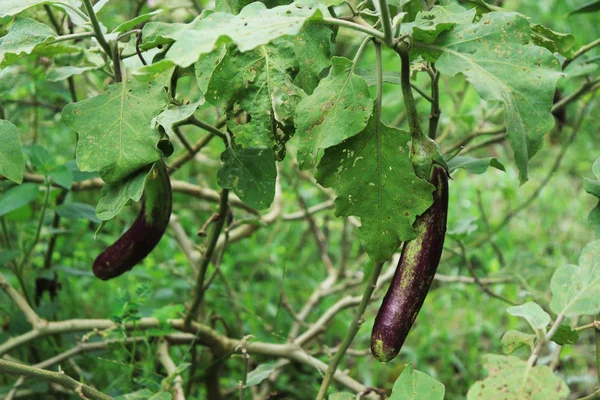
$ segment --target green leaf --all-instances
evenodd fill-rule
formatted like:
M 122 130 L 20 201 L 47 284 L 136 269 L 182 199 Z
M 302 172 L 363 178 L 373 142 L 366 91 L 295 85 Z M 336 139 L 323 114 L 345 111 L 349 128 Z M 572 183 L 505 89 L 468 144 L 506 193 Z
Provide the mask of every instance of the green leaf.
M 4 250 L 0 251 L 0 266 L 2 266 L 6 265 L 11 261 L 17 258 L 20 254 L 21 253 L 17 250 Z
M 160 14 L 163 10 L 159 9 L 148 13 L 141 14 L 130 20 L 124 22 L 118 25 L 113 31 L 113 33 L 121 33 L 126 32 L 132 29 L 138 25 L 147 21 L 154 17 L 156 15 Z
M 10 212 L 26 205 L 33 201 L 37 198 L 39 191 L 38 185 L 33 183 L 26 183 L 12 187 L 5 192 L 0 194 L 0 217 Z
M 600 312 L 600 240 L 587 244 L 582 251 L 579 261 L 579 266 L 571 265 L 562 266 L 557 269 L 553 275 L 551 281 L 552 299 L 550 303 L 551 310 L 558 314 L 562 313 L 567 317 L 572 317 L 582 315 L 591 315 Z
M 218 184 L 223 188 L 232 189 L 239 198 L 247 204 L 258 209 L 264 209 L 269 207 L 273 200 L 275 191 L 275 181 L 277 174 L 273 154 L 270 149 L 260 148 L 235 148 L 230 147 L 222 153 L 221 158 L 224 164 L 218 173 Z
M 8 179 L 20 184 L 22 183 L 25 166 L 23 154 L 18 130 L 17 127 L 7 120 L 0 120 L 0 174 L 4 176 Z
M 427 58 L 437 59 L 436 66 L 441 73 L 451 76 L 461 73 L 471 82 L 485 101 L 499 101 L 504 104 L 507 124 L 507 137 L 513 149 L 521 183 L 528 181 L 528 161 L 541 147 L 544 134 L 554 126 L 554 118 L 550 112 L 557 80 L 561 74 L 559 62 L 550 51 L 532 44 L 531 31 L 528 21 L 517 13 L 505 12 L 494 12 L 483 15 L 479 22 L 475 23 L 457 25 L 450 31 L 438 38 L 435 45 L 423 45 Z
M 80 67 L 70 66 L 64 66 L 62 67 L 58 67 L 50 71 L 46 76 L 46 80 L 55 82 L 64 80 L 70 77 L 75 75 L 79 75 L 87 71 L 94 70 L 100 67 L 96 66 Z
M 507 310 L 508 313 L 514 316 L 522 317 L 526 319 L 526 320 L 534 331 L 541 330 L 545 330 L 545 329 L 551 321 L 550 315 L 543 310 L 537 303 L 533 302 L 529 302 L 522 305 L 510 307 Z
M 457 169 L 462 168 L 466 170 L 471 173 L 477 174 L 481 174 L 485 173 L 490 166 L 502 171 L 506 171 L 504 166 L 498 159 L 494 157 L 490 157 L 481 159 L 476 158 L 467 156 L 456 156 L 447 162 L 448 168 L 451 173 Z
M 73 181 L 73 175 L 71 171 L 68 167 L 64 165 L 60 165 L 53 168 L 49 171 L 49 176 L 51 181 L 61 186 L 66 189 L 71 189 Z
M 78 0 L 0 0 L 0 17 L 10 16 L 15 15 L 19 13 L 24 10 L 33 6 L 47 4 L 67 4 L 77 8 L 81 7 L 81 2 Z
M 32 53 L 36 47 L 48 43 L 52 41 L 56 35 L 47 25 L 36 21 L 30 18 L 17 18 L 13 23 L 7 35 L 0 38 L 0 68 L 3 68 L 13 63 L 24 55 Z
M 504 354 L 512 354 L 516 350 L 526 345 L 529 346 L 531 350 L 533 350 L 536 337 L 537 336 L 533 334 L 529 334 L 514 330 L 506 331 L 501 340 L 502 348 Z
M 473 232 L 477 231 L 478 227 L 476 223 L 475 223 L 479 218 L 472 216 L 460 219 L 454 226 L 454 227 L 448 230 L 447 234 L 455 237 L 460 240 L 462 240 L 467 237 Z
M 79 133 L 77 148 L 77 163 L 81 171 L 98 171 L 105 182 L 112 183 L 124 178 L 160 158 L 161 154 L 156 145 L 160 137 L 159 133 L 151 128 L 151 120 L 167 105 L 167 94 L 162 86 L 153 82 L 141 83 L 131 78 L 120 83 L 110 85 L 105 93 L 76 103 L 70 103 L 62 111 L 63 120 L 67 126 Z
M 240 53 L 230 46 L 226 54 L 212 73 L 205 96 L 208 101 L 217 106 L 237 104 L 239 108 L 249 114 L 250 120 L 244 123 L 234 118 L 229 119 L 228 126 L 235 136 L 235 143 L 243 147 L 272 147 L 275 143 L 274 125 L 278 123 L 283 126 L 290 124 L 298 104 L 305 96 L 304 92 L 294 84 L 291 72 L 297 68 L 294 47 L 289 41 L 279 40 L 271 44 L 246 53 Z
M 572 15 L 585 13 L 589 13 L 596 12 L 600 10 L 600 0 L 594 0 L 575 8 L 575 9 L 568 13 L 568 15 Z
M 375 69 L 361 68 L 356 68 L 354 72 L 359 75 L 364 79 L 368 86 L 377 86 L 377 75 Z M 401 85 L 401 76 L 400 72 L 388 71 L 383 71 L 382 80 L 383 83 L 388 83 L 397 85 Z
M 82 219 L 90 221 L 95 223 L 99 223 L 102 221 L 96 216 L 95 212 L 94 207 L 88 204 L 75 202 L 66 202 L 57 207 L 56 210 L 57 213 L 60 217 L 68 219 L 75 219 L 77 220 Z
M 319 83 L 313 94 L 303 99 L 297 107 L 295 120 L 298 137 L 298 162 L 301 169 L 309 169 L 318 163 L 319 154 L 321 150 L 334 146 L 362 131 L 368 122 L 373 110 L 373 103 L 366 83 L 363 78 L 353 73 L 352 68 L 352 61 L 339 57 L 334 57 L 329 75 Z
M 426 43 L 433 43 L 440 34 L 451 29 L 458 24 L 470 24 L 475 16 L 475 9 L 466 10 L 465 8 L 459 5 L 454 4 L 446 6 L 434 6 L 430 11 L 422 11 L 417 14 L 414 22 L 402 24 L 402 32 L 412 33 L 413 38 L 418 41 Z
M 185 307 L 181 304 L 176 304 L 172 305 L 167 305 L 152 311 L 152 316 L 158 319 L 161 324 L 166 323 L 168 319 L 173 319 L 179 317 L 183 313 L 185 313 Z
M 153 165 L 149 165 L 144 168 L 120 181 L 103 185 L 101 192 L 101 197 L 96 207 L 96 214 L 99 219 L 103 221 L 109 220 L 120 213 L 123 207 L 127 205 L 130 200 L 135 202 L 139 201 L 142 195 L 146 180 Z
M 413 369 L 411 364 L 407 364 L 403 371 L 394 384 L 389 400 L 444 400 L 445 390 L 444 385 L 425 373 Z
M 173 125 L 179 122 L 183 121 L 192 116 L 198 107 L 204 103 L 204 97 L 196 102 L 180 106 L 172 106 L 168 109 L 161 112 L 155 119 L 155 125 L 159 125 L 163 127 L 166 133 L 172 138 L 177 137 L 173 129 Z
M 551 340 L 560 345 L 573 344 L 577 343 L 579 337 L 579 333 L 571 328 L 570 326 L 566 325 L 560 325 L 556 333 L 552 336 Z
M 600 198 L 600 180 L 592 180 L 584 177 L 583 187 L 586 192 L 596 197 Z
M 373 116 L 364 131 L 336 146 L 326 150 L 317 171 L 316 178 L 321 185 L 333 188 L 338 196 L 335 201 L 336 209 L 335 216 L 348 216 L 353 215 L 362 219 L 359 234 L 362 243 L 369 256 L 376 262 L 384 262 L 396 251 L 400 243 L 415 238 L 415 233 L 412 226 L 417 216 L 426 211 L 432 203 L 433 186 L 427 182 L 416 177 L 409 156 L 409 150 L 407 143 L 410 139 L 410 134 L 388 126 L 380 122 Z
M 266 364 L 261 364 L 257 366 L 254 370 L 248 373 L 246 384 L 246 387 L 254 386 L 259 384 L 266 379 L 267 379 L 270 374 L 274 371 L 276 363 L 268 363 Z
M 219 12 L 213 13 L 205 18 L 195 20 L 187 27 L 179 26 L 180 30 L 174 35 L 169 33 L 170 38 L 177 39 L 167 53 L 166 58 L 171 60 L 179 66 L 186 67 L 198 60 L 201 54 L 211 52 L 215 47 L 231 42 L 237 45 L 240 52 L 247 52 L 281 37 L 288 35 L 296 36 L 309 19 L 321 19 L 323 14 L 328 14 L 325 8 L 307 0 L 304 5 L 300 2 L 274 7 L 268 10 L 262 2 L 254 2 L 243 8 L 239 14 L 235 15 Z
M 311 25 L 303 28 L 293 39 L 295 47 L 296 57 L 299 63 L 299 70 L 294 79 L 294 83 L 301 88 L 308 94 L 312 94 L 320 80 L 320 75 L 323 70 L 331 65 L 330 54 L 330 43 L 332 35 L 332 31 L 328 26 L 322 25 Z
M 46 148 L 37 144 L 31 144 L 23 147 L 23 151 L 28 157 L 29 161 L 33 167 L 33 168 L 46 174 L 47 174 L 53 165 L 53 161 L 52 157 L 49 152 Z
M 194 69 L 197 83 L 201 93 L 205 95 L 208 89 L 208 86 L 214 70 L 226 54 L 226 46 L 222 46 L 221 48 L 212 52 L 201 55 L 199 60 L 194 65 Z
M 539 366 L 531 367 L 525 362 L 513 356 L 504 356 L 489 354 L 484 356 L 484 367 L 488 372 L 488 377 L 484 380 L 476 382 L 469 390 L 467 394 L 467 400 L 496 400 L 500 399 L 507 400 L 560 400 L 567 399 L 569 392 L 569 387 L 546 366 Z
M 155 63 L 148 65 L 143 66 L 132 72 L 132 74 L 138 81 L 143 82 L 155 81 L 160 82 L 162 77 L 166 78 L 171 76 L 176 66 L 169 60 L 164 59 Z
M 557 52 L 565 57 L 570 58 L 573 54 L 573 46 L 575 42 L 575 38 L 574 35 L 570 34 L 559 33 L 539 24 L 531 24 L 532 38 L 536 45 L 546 48 L 552 52 Z

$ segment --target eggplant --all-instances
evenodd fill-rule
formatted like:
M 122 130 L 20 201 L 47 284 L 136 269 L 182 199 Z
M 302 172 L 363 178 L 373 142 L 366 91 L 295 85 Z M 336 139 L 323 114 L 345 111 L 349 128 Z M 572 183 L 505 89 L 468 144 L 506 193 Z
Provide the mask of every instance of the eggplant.
M 155 163 L 147 179 L 144 190 L 142 207 L 136 219 L 130 228 L 125 232 L 110 246 L 103 251 L 96 259 L 93 265 L 93 272 L 96 277 L 103 280 L 107 280 L 117 277 L 130 270 L 150 253 L 160 241 L 166 230 L 172 210 L 172 194 L 170 180 L 163 160 Z
M 403 244 L 401 255 L 395 274 L 376 317 L 371 337 L 371 351 L 375 358 L 382 362 L 387 362 L 396 357 L 405 341 L 414 322 L 423 304 L 432 282 L 441 257 L 445 237 L 448 206 L 448 173 L 444 165 L 432 164 L 429 181 L 434 187 L 432 206 L 416 219 L 414 226 L 417 234 L 416 238 Z

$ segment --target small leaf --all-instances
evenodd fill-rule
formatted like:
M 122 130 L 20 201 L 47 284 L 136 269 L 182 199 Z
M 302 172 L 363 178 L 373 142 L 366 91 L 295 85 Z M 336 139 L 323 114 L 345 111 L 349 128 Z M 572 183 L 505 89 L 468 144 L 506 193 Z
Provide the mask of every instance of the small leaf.
M 552 336 L 551 340 L 560 345 L 573 344 L 577 343 L 579 337 L 579 333 L 571 328 L 570 326 L 566 325 L 560 325 L 556 333 Z
M 534 331 L 541 330 L 545 330 L 545 329 L 551 321 L 550 315 L 543 310 L 537 303 L 533 302 L 529 302 L 522 305 L 510 307 L 507 310 L 508 313 L 514 316 L 522 317 L 526 319 L 529 324 Z
M 120 33 L 128 31 L 132 29 L 136 26 L 149 20 L 156 15 L 162 13 L 163 9 L 159 9 L 148 13 L 141 14 L 130 20 L 124 22 L 118 25 L 113 31 L 113 33 Z
M 268 363 L 266 364 L 262 364 L 258 365 L 255 369 L 248 374 L 246 382 L 246 387 L 254 386 L 259 384 L 266 379 L 267 379 L 270 374 L 274 371 L 275 367 L 275 363 Z
M 109 220 L 120 213 L 123 207 L 127 205 L 130 200 L 135 202 L 139 201 L 142 195 L 146 180 L 153 165 L 149 165 L 139 171 L 120 181 L 114 183 L 106 184 L 102 187 L 101 193 L 101 197 L 96 207 L 96 214 L 99 219 L 103 221 Z
M 225 163 L 218 173 L 218 183 L 223 188 L 232 189 L 239 198 L 247 204 L 258 209 L 264 209 L 269 207 L 273 200 L 275 191 L 275 181 L 277 174 L 273 154 L 270 149 L 260 148 L 248 148 L 242 149 L 230 147 L 222 153 L 221 160 Z
M 490 166 L 502 171 L 506 171 L 504 166 L 497 158 L 493 157 L 478 159 L 473 157 L 463 156 L 456 156 L 447 162 L 448 168 L 451 173 L 457 169 L 462 168 L 472 173 L 477 174 L 482 174 L 487 171 Z
M 12 187 L 5 192 L 0 194 L 0 217 L 10 212 L 26 205 L 33 201 L 37 198 L 39 191 L 38 185 L 33 183 L 24 183 L 24 184 Z
M 444 400 L 445 390 L 444 385 L 425 373 L 413 369 L 411 364 L 407 364 L 403 371 L 394 384 L 389 400 Z
M 28 157 L 30 163 L 36 170 L 41 171 L 44 175 L 48 173 L 50 169 L 53 165 L 53 161 L 52 157 L 46 148 L 42 146 L 35 144 L 23 146 L 23 151 Z
M 532 367 L 525 362 L 513 356 L 504 356 L 489 354 L 484 356 L 484 367 L 488 372 L 488 377 L 475 383 L 469 390 L 467 394 L 467 400 L 521 400 L 525 399 L 534 400 L 566 400 L 569 393 L 569 389 L 565 382 L 555 375 L 549 367 L 540 365 Z
M 479 219 L 477 217 L 471 216 L 469 217 L 463 218 L 458 221 L 453 228 L 449 229 L 447 234 L 455 237 L 459 239 L 464 239 L 472 233 L 477 231 L 478 227 L 475 222 Z
M 552 299 L 550 303 L 551 310 L 558 314 L 562 313 L 567 317 L 572 317 L 582 315 L 591 315 L 600 312 L 600 240 L 587 244 L 582 251 L 579 261 L 579 266 L 571 265 L 562 266 L 557 269 L 553 275 L 551 281 Z
M 64 165 L 60 165 L 62 166 L 57 166 L 53 168 L 49 171 L 49 176 L 52 182 L 57 184 L 67 189 L 71 189 L 73 181 L 73 175 L 70 169 Z
M 93 70 L 99 68 L 96 66 L 81 67 L 69 66 L 62 67 L 58 67 L 50 71 L 46 76 L 46 80 L 55 82 L 64 80 L 70 77 L 75 75 L 79 75 L 87 71 Z
M 0 120 L 0 174 L 5 176 L 8 179 L 20 184 L 22 183 L 25 166 L 24 159 L 17 127 L 8 121 L 6 120 Z
M 501 340 L 502 348 L 504 354 L 511 354 L 517 349 L 527 345 L 533 350 L 534 342 L 535 344 L 536 335 L 532 334 L 529 334 L 514 330 L 506 331 Z
M 199 100 L 199 101 L 180 106 L 172 106 L 168 109 L 163 111 L 156 117 L 154 125 L 159 125 L 163 127 L 168 135 L 172 138 L 177 137 L 173 129 L 173 125 L 179 122 L 183 121 L 192 116 L 198 107 L 204 103 L 204 98 Z

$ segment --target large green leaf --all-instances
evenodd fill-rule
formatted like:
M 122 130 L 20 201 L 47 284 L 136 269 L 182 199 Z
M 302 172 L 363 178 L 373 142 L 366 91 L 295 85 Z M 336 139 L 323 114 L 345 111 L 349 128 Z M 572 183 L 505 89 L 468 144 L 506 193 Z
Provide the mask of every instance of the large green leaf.
M 24 169 L 25 167 L 23 153 L 20 141 L 19 134 L 17 127 L 7 120 L 0 120 L 0 174 L 13 181 L 20 184 L 23 180 Z
M 444 385 L 425 373 L 413 369 L 411 364 L 407 364 L 403 371 L 394 384 L 389 400 L 444 400 L 445 390 Z
M 279 6 L 269 9 L 261 2 L 254 2 L 243 8 L 237 16 L 221 12 L 212 13 L 204 18 L 195 20 L 188 27 L 178 25 L 177 34 L 168 33 L 162 36 L 177 40 L 167 53 L 166 57 L 182 67 L 186 67 L 198 60 L 201 54 L 210 52 L 216 47 L 228 43 L 235 43 L 242 53 L 251 50 L 287 35 L 297 35 L 309 19 L 320 19 L 326 11 L 315 3 L 308 1 L 304 4 L 296 3 Z
M 272 202 L 274 197 L 275 187 L 275 181 L 277 174 L 273 153 L 270 149 L 264 148 L 234 148 L 230 147 L 222 153 L 221 158 L 224 164 L 223 168 L 218 172 L 218 182 L 221 187 L 234 190 L 235 194 L 243 201 L 247 204 L 258 209 L 266 209 Z
M 409 158 L 409 150 L 407 143 L 410 139 L 410 134 L 385 125 L 372 116 L 364 131 L 334 147 L 327 149 L 318 167 L 316 178 L 321 185 L 334 188 L 337 195 L 335 202 L 337 216 L 355 216 L 361 218 L 359 234 L 365 250 L 375 262 L 385 262 L 398 248 L 400 243 L 415 238 L 415 233 L 412 227 L 416 217 L 426 211 L 432 203 L 433 186 L 427 182 L 417 178 Z
M 531 367 L 525 362 L 513 356 L 504 356 L 489 354 L 484 356 L 484 367 L 488 372 L 488 377 L 481 381 L 477 381 L 469 390 L 467 394 L 467 400 L 521 400 L 525 399 L 532 400 L 560 400 L 567 399 L 569 389 L 565 382 L 553 374 L 552 370 L 546 366 L 539 366 Z
M 290 125 L 298 103 L 305 97 L 305 93 L 293 83 L 292 71 L 298 69 L 293 44 L 286 40 L 279 40 L 273 43 L 242 54 L 233 47 L 229 47 L 226 54 L 212 73 L 205 96 L 208 101 L 215 105 L 236 105 L 249 114 L 249 121 L 242 123 L 237 118 L 231 118 L 228 122 L 228 126 L 235 136 L 235 142 L 243 147 L 273 147 L 276 138 L 274 126 L 278 123 L 282 125 Z
M 81 171 L 98 171 L 105 182 L 111 183 L 122 179 L 160 158 L 161 154 L 156 145 L 160 137 L 159 132 L 151 128 L 152 119 L 167 105 L 167 95 L 162 85 L 153 82 L 143 83 L 131 79 L 108 86 L 106 92 L 79 102 L 68 104 L 63 110 L 63 120 L 67 126 L 79 133 L 77 148 L 77 163 Z
M 312 94 L 301 101 L 296 110 L 295 122 L 299 138 L 298 151 L 298 162 L 301 169 L 311 168 L 317 164 L 320 151 L 338 144 L 362 131 L 368 122 L 373 110 L 373 103 L 365 80 L 352 71 L 352 60 L 335 56 L 332 60 L 333 65 L 328 76 L 320 82 L 318 86 Z
M 440 35 L 434 46 L 424 44 L 419 47 L 426 52 L 428 57 L 437 58 L 436 66 L 441 73 L 452 76 L 461 73 L 471 82 L 484 100 L 502 102 L 505 108 L 508 140 L 512 145 L 521 183 L 528 180 L 528 161 L 541 147 L 544 134 L 552 128 L 555 120 L 550 112 L 557 80 L 561 74 L 559 62 L 550 51 L 532 44 L 531 29 L 528 21 L 518 13 L 500 12 L 493 12 L 484 15 L 478 23 L 458 24 L 450 31 Z
M 600 240 L 589 243 L 584 248 L 579 259 L 579 266 L 571 265 L 566 265 L 558 268 L 555 272 L 551 281 L 552 299 L 550 305 L 551 309 L 556 313 L 562 313 L 567 317 L 583 315 L 592 315 L 600 312 Z

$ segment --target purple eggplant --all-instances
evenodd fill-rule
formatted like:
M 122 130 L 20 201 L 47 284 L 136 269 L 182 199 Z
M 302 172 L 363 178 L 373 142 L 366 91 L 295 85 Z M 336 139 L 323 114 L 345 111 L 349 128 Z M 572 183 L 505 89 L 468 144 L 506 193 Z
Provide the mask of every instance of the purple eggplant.
M 160 241 L 167 227 L 170 218 L 172 207 L 172 196 L 170 180 L 164 163 L 162 160 L 155 163 L 146 182 L 143 198 L 142 208 L 133 224 L 117 241 L 102 252 L 96 259 L 93 265 L 93 274 L 101 280 L 108 280 L 116 277 L 130 270 L 147 256 Z
M 416 219 L 414 226 L 417 233 L 416 238 L 404 243 L 400 259 L 395 274 L 374 322 L 371 339 L 371 347 L 372 353 L 379 361 L 384 362 L 392 360 L 399 352 L 423 304 L 432 282 L 441 257 L 445 237 L 448 206 L 448 176 L 446 168 L 435 163 L 431 169 L 429 181 L 435 188 L 433 195 L 434 200 L 432 206 Z

